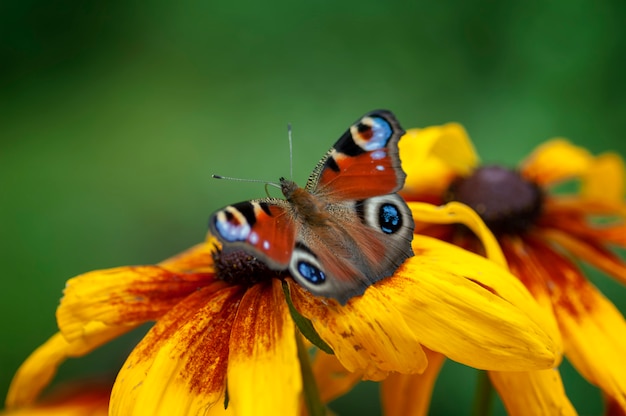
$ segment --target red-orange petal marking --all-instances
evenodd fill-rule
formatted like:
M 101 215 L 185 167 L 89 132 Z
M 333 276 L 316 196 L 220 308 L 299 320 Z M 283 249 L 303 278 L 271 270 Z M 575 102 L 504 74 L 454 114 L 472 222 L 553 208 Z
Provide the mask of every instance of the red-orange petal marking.
M 241 287 L 234 286 L 226 287 L 220 281 L 193 293 L 159 320 L 130 355 L 119 374 L 113 389 L 111 401 L 111 415 L 181 415 L 201 413 L 214 406 L 223 406 L 230 335 L 232 326 L 243 291 Z
M 297 415 L 302 387 L 301 375 L 295 336 L 295 326 L 288 309 L 280 281 L 273 278 L 270 282 L 254 285 L 243 295 L 231 332 L 228 369 L 228 391 L 233 413 L 240 415 Z

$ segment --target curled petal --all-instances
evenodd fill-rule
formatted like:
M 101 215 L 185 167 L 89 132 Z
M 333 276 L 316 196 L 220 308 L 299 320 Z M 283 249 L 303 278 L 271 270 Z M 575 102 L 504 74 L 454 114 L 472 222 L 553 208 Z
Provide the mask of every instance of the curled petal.
M 408 205 L 416 222 L 421 222 L 439 224 L 450 224 L 455 223 L 464 225 L 471 229 L 480 240 L 485 248 L 486 256 L 492 261 L 506 268 L 506 261 L 498 243 L 492 233 L 477 213 L 467 206 L 458 202 L 451 202 L 442 206 L 435 206 L 430 204 L 417 202 L 409 202 Z
M 597 201 L 603 201 L 608 203 L 623 204 L 625 187 L 624 182 L 626 177 L 625 172 L 624 162 L 619 155 L 612 153 L 606 153 L 595 158 L 589 169 L 582 178 L 581 185 L 581 196 L 585 199 Z
M 79 357 L 119 336 L 128 330 L 126 327 L 107 327 L 103 325 L 94 324 L 86 328 L 84 337 L 68 342 L 61 333 L 55 334 L 29 356 L 19 368 L 13 379 L 7 395 L 6 402 L 7 409 L 23 406 L 34 402 L 43 389 L 48 385 L 56 373 L 58 368 L 62 362 L 71 357 Z
M 231 332 L 228 369 L 228 393 L 233 411 L 240 415 L 292 415 L 297 413 L 302 387 L 302 383 L 295 336 L 295 327 L 289 312 L 280 283 L 277 279 L 273 279 L 270 285 L 257 284 L 249 289 L 243 297 Z
M 197 290 L 160 319 L 131 353 L 118 375 L 112 391 L 110 415 L 162 415 L 167 416 L 222 413 L 224 409 L 226 378 L 230 333 L 242 293 L 240 287 L 228 287 L 217 282 Z
M 564 139 L 552 139 L 536 148 L 534 152 L 525 160 L 521 167 L 522 174 L 525 178 L 538 184 L 544 186 L 583 176 L 587 173 L 593 161 L 593 156 L 583 148 L 573 145 L 568 141 Z
M 565 393 L 560 374 L 556 368 L 548 370 L 525 372 L 490 372 L 489 376 L 504 403 L 508 414 L 512 416 L 538 415 L 552 415 L 573 416 L 578 415 Z
M 365 379 L 379 380 L 387 376 L 390 371 L 413 373 L 421 372 L 426 368 L 427 360 L 412 330 L 407 326 L 403 317 L 395 307 L 396 300 L 379 290 L 376 285 L 370 286 L 363 296 L 352 298 L 344 307 L 332 299 L 326 299 L 312 296 L 298 285 L 289 281 L 294 304 L 301 314 L 310 319 L 319 335 L 330 345 L 341 364 L 350 372 L 362 372 Z
M 129 330 L 147 321 L 156 320 L 187 296 L 199 288 L 215 281 L 215 276 L 210 273 L 176 273 L 157 266 L 139 266 L 135 267 L 122 267 L 90 272 L 71 279 L 67 283 L 61 303 L 57 310 L 57 319 L 60 330 L 70 342 L 84 336 L 85 327 L 93 323 L 125 327 Z
M 551 368 L 560 360 L 561 347 L 558 333 L 550 317 L 541 309 L 518 279 L 502 268 L 484 258 L 451 245 L 428 237 L 414 235 L 413 248 L 416 255 L 405 262 L 392 277 L 378 282 L 375 287 L 391 299 L 394 306 L 417 335 L 421 344 L 454 360 L 479 369 L 506 371 L 524 371 Z
M 478 157 L 466 132 L 460 124 L 454 123 L 449 123 L 444 125 L 428 127 L 421 129 L 409 129 L 399 143 L 400 155 L 407 178 L 404 189 L 404 193 L 425 195 L 423 194 L 439 195 L 447 188 L 451 180 L 456 176 L 469 174 L 478 163 Z
M 428 358 L 428 367 L 424 373 L 414 375 L 394 373 L 381 382 L 381 398 L 385 416 L 418 416 L 427 415 L 430 404 L 432 393 L 436 379 L 445 360 L 445 356 L 425 348 L 423 348 Z

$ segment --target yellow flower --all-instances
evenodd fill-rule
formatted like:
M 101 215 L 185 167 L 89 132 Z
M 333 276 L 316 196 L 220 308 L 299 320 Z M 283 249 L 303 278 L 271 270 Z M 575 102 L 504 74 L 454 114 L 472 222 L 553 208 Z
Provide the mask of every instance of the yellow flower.
M 448 125 L 409 130 L 400 143 L 401 160 L 408 176 L 403 195 L 408 201 L 426 201 L 437 204 L 457 200 L 472 207 L 495 234 L 510 268 L 557 323 L 563 340 L 565 355 L 588 381 L 600 387 L 613 405 L 626 411 L 626 323 L 621 314 L 584 275 L 574 262 L 575 258 L 583 260 L 621 281 L 626 283 L 626 263 L 608 249 L 608 244 L 626 248 L 626 206 L 624 202 L 624 167 L 620 157 L 610 153 L 596 157 L 562 139 L 555 139 L 541 146 L 515 170 L 494 166 L 480 166 L 468 136 L 459 124 Z M 558 370 L 547 370 L 521 373 L 491 372 L 490 377 L 510 414 L 576 414 L 564 392 Z M 435 376 L 396 376 L 385 381 L 383 401 L 388 414 L 408 414 L 407 409 L 418 409 L 410 400 L 427 397 L 436 376 L 436 369 Z M 485 252 L 481 242 L 464 227 L 420 223 L 415 231 L 432 235 L 479 253 Z M 576 178 L 581 184 L 579 192 L 565 195 L 555 193 L 550 186 Z M 400 385 L 413 392 L 402 396 L 397 393 Z M 411 414 L 424 414 L 428 406 L 428 398 L 420 410 Z
M 157 265 L 115 268 L 90 272 L 68 280 L 57 314 L 59 331 L 29 357 L 15 375 L 5 404 L 12 409 L 33 402 L 66 358 L 81 356 L 148 321 L 156 323 L 135 348 L 120 370 L 111 393 L 110 415 L 173 415 L 234 413 L 240 415 L 297 414 L 304 383 L 298 353 L 298 327 L 294 322 L 288 301 L 307 319 L 342 366 L 368 379 L 381 380 L 391 373 L 415 374 L 425 371 L 432 350 L 475 368 L 505 371 L 524 371 L 551 368 L 559 362 L 562 347 L 555 326 L 521 283 L 494 262 L 431 237 L 415 236 L 412 245 L 416 255 L 405 262 L 393 275 L 369 287 L 363 296 L 354 297 L 343 306 L 333 299 L 315 297 L 286 276 L 280 276 L 243 254 L 213 256 L 217 242 L 210 236 L 208 241 Z M 504 261 L 497 245 L 475 213 L 458 203 L 441 208 L 413 202 L 411 208 L 416 220 L 459 221 L 477 232 L 495 261 Z

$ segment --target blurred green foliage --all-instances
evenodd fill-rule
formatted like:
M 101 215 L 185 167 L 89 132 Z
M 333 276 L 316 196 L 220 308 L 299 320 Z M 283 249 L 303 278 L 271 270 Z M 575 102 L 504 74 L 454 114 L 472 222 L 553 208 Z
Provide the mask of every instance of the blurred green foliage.
M 225 204 L 264 195 L 262 185 L 210 180 L 211 173 L 272 180 L 289 173 L 286 123 L 293 123 L 295 179 L 302 183 L 323 153 L 359 115 L 375 108 L 391 108 L 407 128 L 458 120 L 466 126 L 484 160 L 516 163 L 542 140 L 562 135 L 597 152 L 616 150 L 626 155 L 626 81 L 626 3 L 615 1 L 453 1 L 425 2 L 323 1 L 304 3 L 276 0 L 265 2 L 203 2 L 71 1 L 9 0 L 0 5 L 0 252 L 4 283 L 0 305 L 0 391 L 3 395 L 19 362 L 56 330 L 54 312 L 66 279 L 84 271 L 127 264 L 154 263 L 203 239 L 209 213 Z M 435 391 L 431 414 L 467 414 L 471 406 L 475 371 L 453 363 L 446 365 Z M 114 374 L 139 334 L 133 334 L 83 359 L 63 365 L 60 379 L 77 374 Z M 601 413 L 600 394 L 565 363 L 563 371 L 569 395 L 581 414 Z M 368 383 L 333 406 L 341 414 L 377 414 L 375 386 Z M 597 273 L 593 279 L 622 310 L 626 310 L 626 290 Z

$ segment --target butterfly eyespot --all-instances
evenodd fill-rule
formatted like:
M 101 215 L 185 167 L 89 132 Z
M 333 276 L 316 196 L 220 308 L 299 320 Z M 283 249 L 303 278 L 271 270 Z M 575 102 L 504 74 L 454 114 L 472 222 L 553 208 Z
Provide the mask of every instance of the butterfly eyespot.
M 411 233 L 414 227 L 410 212 L 402 198 L 396 194 L 390 194 L 357 201 L 355 208 L 362 222 L 367 225 L 378 230 L 383 233 L 389 235 L 395 234 L 400 235 Z
M 316 285 L 323 283 L 326 279 L 325 273 L 318 268 L 312 264 L 308 262 L 304 261 L 298 261 L 297 267 L 299 274 L 310 282 Z
M 310 248 L 301 242 L 297 242 L 292 255 L 289 269 L 292 275 L 300 284 L 310 288 L 316 288 L 326 283 L 327 279 L 326 273 L 324 272 L 320 263 L 316 256 Z
M 233 242 L 238 241 L 245 241 L 250 234 L 251 230 L 250 224 L 244 220 L 246 218 L 241 218 L 229 211 L 224 210 L 217 213 L 214 218 L 214 224 L 215 228 L 221 237 L 227 241 Z
M 391 234 L 397 232 L 402 226 L 402 216 L 400 212 L 396 206 L 392 204 L 387 203 L 380 206 L 379 211 L 379 221 L 380 227 L 383 232 L 387 234 Z
M 372 151 L 385 148 L 389 140 L 393 134 L 393 130 L 390 124 L 384 119 L 380 117 L 364 117 L 360 122 L 352 126 L 351 131 L 354 142 L 361 148 L 366 151 Z

